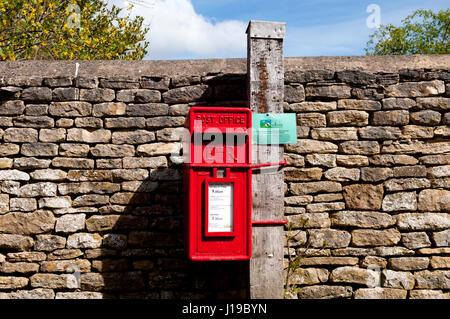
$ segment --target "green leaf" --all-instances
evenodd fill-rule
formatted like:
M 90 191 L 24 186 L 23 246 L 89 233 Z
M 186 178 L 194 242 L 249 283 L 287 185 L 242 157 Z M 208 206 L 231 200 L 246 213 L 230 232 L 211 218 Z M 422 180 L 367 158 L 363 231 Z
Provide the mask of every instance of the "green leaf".
M 366 45 L 365 51 L 367 55 L 387 55 L 410 54 L 450 54 L 450 8 L 436 13 L 431 10 L 417 10 L 402 20 L 402 25 L 397 27 L 393 25 L 382 25 L 374 33 L 369 36 L 369 40 Z
M 68 12 L 68 5 L 73 2 L 69 0 L 47 0 L 43 1 L 31 0 L 9 0 L 1 2 L 7 12 L 15 12 L 6 16 L 6 25 L 0 28 L 0 41 L 2 45 L 3 52 L 0 56 L 0 60 L 6 60 L 13 56 L 18 59 L 141 59 L 148 53 L 147 49 L 149 44 L 146 40 L 146 34 L 149 29 L 143 25 L 143 18 L 139 16 L 132 18 L 127 11 L 114 6 L 108 7 L 105 0 L 76 0 L 80 10 L 80 17 L 74 18 L 74 11 Z M 70 20 L 80 20 L 80 27 L 70 28 Z M 124 24 L 120 25 L 114 22 L 124 19 Z M 132 53 L 125 53 L 124 47 L 128 49 Z M 44 30 L 50 31 L 45 33 Z

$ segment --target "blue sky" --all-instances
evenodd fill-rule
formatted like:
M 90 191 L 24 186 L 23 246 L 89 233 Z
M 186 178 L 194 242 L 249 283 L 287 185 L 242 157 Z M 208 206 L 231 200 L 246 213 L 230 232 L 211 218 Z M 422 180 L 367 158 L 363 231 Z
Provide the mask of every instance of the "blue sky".
M 180 59 L 238 57 L 246 57 L 246 39 L 245 30 L 249 20 L 261 20 L 283 22 L 287 22 L 287 32 L 284 44 L 285 56 L 289 57 L 304 56 L 321 56 L 364 55 L 366 43 L 375 29 L 367 27 L 366 19 L 375 12 L 366 12 L 367 7 L 372 4 L 377 5 L 380 11 L 381 24 L 400 24 L 402 19 L 416 9 L 446 9 L 450 6 L 448 0 L 389 0 L 350 1 L 311 0 L 307 1 L 299 0 L 177 0 L 127 0 L 135 4 L 133 13 L 144 16 L 151 29 L 149 33 L 150 51 L 146 59 Z M 126 0 L 112 0 L 117 4 L 127 6 Z

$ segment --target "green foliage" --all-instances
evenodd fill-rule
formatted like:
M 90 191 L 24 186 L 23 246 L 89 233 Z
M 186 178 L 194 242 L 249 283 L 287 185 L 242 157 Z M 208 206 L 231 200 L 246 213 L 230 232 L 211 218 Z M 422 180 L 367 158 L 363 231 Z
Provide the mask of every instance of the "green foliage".
M 299 268 L 301 264 L 301 260 L 302 256 L 297 256 L 297 257 L 293 259 L 290 265 L 290 269 L 291 273 L 293 273 Z
M 381 25 L 370 37 L 365 50 L 367 55 L 394 55 L 417 54 L 450 54 L 450 9 L 446 9 L 435 13 L 431 10 L 416 10 L 402 21 L 402 26 L 397 27 L 391 24 L 385 25 Z
M 149 28 L 143 27 L 143 17 L 130 18 L 130 11 L 123 15 L 121 9 L 115 6 L 110 7 L 102 0 L 0 0 L 0 60 L 39 59 L 83 60 L 118 59 L 130 60 L 141 59 L 146 55 L 148 43 L 144 38 Z
M 289 222 L 288 227 L 287 240 L 288 262 L 286 270 L 285 288 L 284 293 L 285 296 L 289 296 L 291 294 L 298 294 L 299 290 L 296 284 L 290 286 L 290 278 L 301 265 L 302 260 L 302 256 L 297 256 L 293 259 L 290 253 L 290 242 L 294 240 L 295 238 L 300 232 L 292 233 L 292 230 L 298 226 L 295 223 Z M 308 222 L 308 219 L 301 219 L 300 224 L 301 222 L 301 227 L 305 227 Z M 301 246 L 306 245 L 302 241 Z

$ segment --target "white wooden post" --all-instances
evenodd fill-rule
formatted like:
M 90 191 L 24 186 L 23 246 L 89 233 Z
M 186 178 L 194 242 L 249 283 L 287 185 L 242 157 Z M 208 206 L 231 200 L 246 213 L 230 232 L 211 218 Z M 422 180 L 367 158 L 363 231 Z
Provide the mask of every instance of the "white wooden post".
M 283 113 L 284 86 L 283 43 L 286 27 L 285 23 L 250 21 L 247 31 L 248 45 L 248 95 L 249 105 L 253 113 Z M 252 230 L 252 257 L 250 261 L 250 299 L 283 299 L 283 288 L 284 284 L 283 271 L 283 254 L 284 236 L 283 227 L 279 225 L 269 225 L 265 226 L 254 226 Z M 253 220 L 258 221 L 274 220 L 279 221 L 283 219 L 284 213 L 284 183 L 283 172 L 278 167 L 254 170 L 252 182 Z M 253 145 L 253 163 L 281 162 L 283 158 L 283 145 Z

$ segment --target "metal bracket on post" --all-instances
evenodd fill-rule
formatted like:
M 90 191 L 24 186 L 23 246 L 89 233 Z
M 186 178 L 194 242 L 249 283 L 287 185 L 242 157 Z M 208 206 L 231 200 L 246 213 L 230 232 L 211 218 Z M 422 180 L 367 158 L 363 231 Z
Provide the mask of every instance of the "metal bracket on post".
M 271 226 L 284 225 L 288 223 L 288 221 L 286 220 L 277 221 L 273 221 L 267 220 L 269 221 L 252 221 L 252 225 L 260 225 L 267 226 L 267 225 Z
M 250 167 L 254 168 L 266 167 L 273 166 L 283 166 L 287 165 L 287 163 L 286 158 L 283 162 L 273 163 L 269 163 L 255 164 Z

